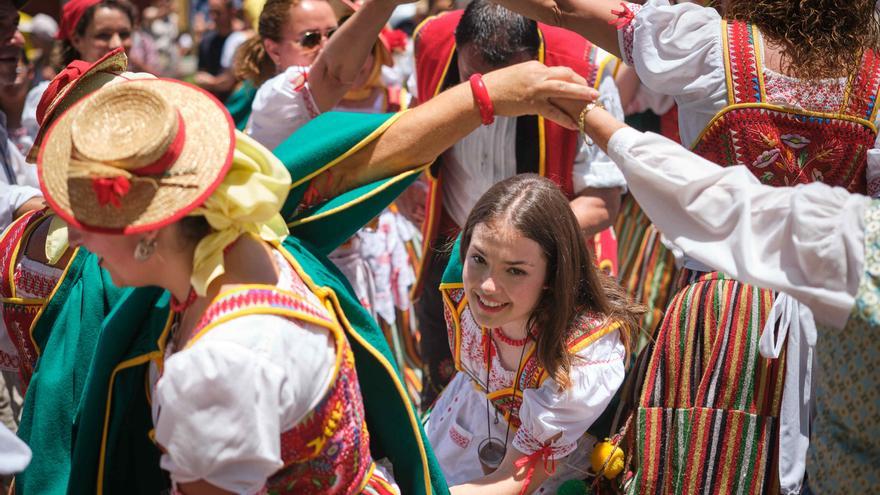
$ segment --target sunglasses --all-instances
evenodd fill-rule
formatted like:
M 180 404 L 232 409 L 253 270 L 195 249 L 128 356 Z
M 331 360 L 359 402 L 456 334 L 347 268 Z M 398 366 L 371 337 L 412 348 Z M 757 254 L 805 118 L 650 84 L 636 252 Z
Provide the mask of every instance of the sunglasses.
M 323 38 L 329 39 L 335 32 L 337 28 L 332 28 L 323 33 L 319 30 L 313 30 L 307 31 L 301 35 L 299 39 L 296 42 L 304 48 L 308 49 L 317 47 L 321 42 Z

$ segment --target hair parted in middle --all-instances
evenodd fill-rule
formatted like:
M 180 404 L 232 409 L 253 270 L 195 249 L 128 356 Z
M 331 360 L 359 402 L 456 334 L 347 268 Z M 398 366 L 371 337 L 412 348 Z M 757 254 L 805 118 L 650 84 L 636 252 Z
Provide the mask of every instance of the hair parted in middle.
M 493 185 L 478 201 L 469 215 L 461 235 L 460 252 L 463 261 L 466 257 L 475 227 L 480 224 L 495 227 L 502 225 L 511 227 L 540 246 L 547 263 L 546 288 L 529 318 L 529 327 L 534 329 L 537 343 L 536 355 L 540 363 L 561 387 L 568 387 L 572 358 L 566 346 L 569 330 L 578 319 L 587 313 L 621 322 L 620 337 L 629 354 L 634 333 L 638 327 L 638 317 L 646 309 L 631 302 L 623 289 L 611 278 L 598 270 L 567 199 L 557 185 L 548 179 L 534 174 L 520 174 Z

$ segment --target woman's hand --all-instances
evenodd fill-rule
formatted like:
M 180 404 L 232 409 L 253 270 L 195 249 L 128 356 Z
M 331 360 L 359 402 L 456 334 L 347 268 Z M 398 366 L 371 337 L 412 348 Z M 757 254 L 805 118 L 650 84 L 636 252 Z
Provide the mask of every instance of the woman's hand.
M 602 108 L 596 107 L 584 114 L 583 124 L 584 128 L 580 129 L 599 146 L 602 150 L 607 152 L 607 148 L 608 142 L 613 134 L 618 130 L 628 126 L 624 123 L 619 121 L 613 116 Z M 573 115 L 576 123 L 585 107 L 584 102 L 570 99 L 556 99 L 551 102 L 567 114 Z
M 517 116 L 531 114 L 538 114 L 565 127 L 576 130 L 578 113 L 567 111 L 555 103 L 554 99 L 579 103 L 581 108 L 587 103 L 595 100 L 598 96 L 598 91 L 588 85 L 585 79 L 569 67 L 548 67 L 536 61 L 530 61 L 494 71 L 482 76 L 497 115 L 508 116 Z M 574 108 L 571 104 L 567 108 Z

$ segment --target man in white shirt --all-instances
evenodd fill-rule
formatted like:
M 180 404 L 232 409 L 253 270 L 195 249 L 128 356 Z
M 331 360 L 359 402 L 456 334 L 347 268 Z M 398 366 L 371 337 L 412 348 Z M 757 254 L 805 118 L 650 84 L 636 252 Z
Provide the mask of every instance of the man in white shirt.
M 0 231 L 4 230 L 17 216 L 29 210 L 42 207 L 42 200 L 37 181 L 35 167 L 26 163 L 22 155 L 8 137 L 5 114 L 0 111 Z M 18 62 L 22 56 L 24 39 L 17 29 L 19 16 L 15 6 L 10 0 L 2 0 L 0 4 L 0 63 L 0 84 L 10 84 L 15 81 Z
M 495 117 L 492 123 L 479 128 L 446 151 L 432 168 L 431 173 L 435 179 L 427 221 L 424 229 L 426 250 L 420 277 L 421 292 L 416 307 L 421 336 L 421 355 L 427 366 L 421 403 L 430 404 L 452 375 L 452 366 L 438 285 L 446 262 L 446 255 L 439 252 L 459 231 L 475 203 L 493 184 L 519 173 L 539 173 L 553 179 L 571 199 L 571 206 L 587 239 L 609 227 L 616 216 L 626 181 L 613 162 L 597 147 L 575 132 L 532 118 Z M 426 21 L 415 35 L 415 73 L 409 84 L 411 92 L 421 102 L 452 85 L 469 80 L 470 76 L 530 60 L 539 60 L 548 65 L 565 65 L 580 73 L 600 91 L 599 101 L 617 117 L 623 118 L 618 92 L 612 76 L 617 61 L 581 37 L 570 32 L 536 23 L 486 0 L 475 0 L 463 11 L 448 12 Z

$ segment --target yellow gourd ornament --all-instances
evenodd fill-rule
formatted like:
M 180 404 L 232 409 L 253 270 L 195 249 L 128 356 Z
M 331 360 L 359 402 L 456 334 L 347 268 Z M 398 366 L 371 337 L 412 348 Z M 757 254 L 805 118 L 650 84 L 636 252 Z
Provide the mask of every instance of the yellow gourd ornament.
M 610 480 L 615 478 L 623 471 L 624 465 L 624 452 L 619 446 L 615 446 L 607 437 L 605 441 L 597 443 L 594 447 L 591 456 L 591 463 L 593 471 L 598 474 L 604 466 L 604 473 L 605 478 Z

